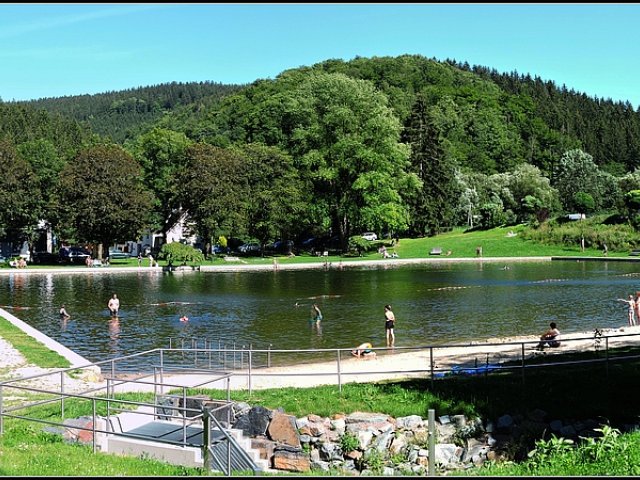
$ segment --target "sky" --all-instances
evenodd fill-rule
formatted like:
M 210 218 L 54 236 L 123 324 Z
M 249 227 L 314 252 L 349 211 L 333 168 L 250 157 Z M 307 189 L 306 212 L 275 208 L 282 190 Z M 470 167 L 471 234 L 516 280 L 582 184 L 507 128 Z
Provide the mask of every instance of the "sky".
M 640 4 L 464 3 L 314 3 L 149 3 L 25 4 L 0 4 L 0 99 L 7 101 L 101 93 L 172 82 L 219 82 L 225 84 L 246 84 L 258 79 L 274 78 L 283 71 L 332 59 L 350 60 L 357 57 L 420 55 L 442 61 L 448 58 L 509 72 L 527 73 L 594 97 L 632 103 L 634 108 L 640 107 L 640 27 Z

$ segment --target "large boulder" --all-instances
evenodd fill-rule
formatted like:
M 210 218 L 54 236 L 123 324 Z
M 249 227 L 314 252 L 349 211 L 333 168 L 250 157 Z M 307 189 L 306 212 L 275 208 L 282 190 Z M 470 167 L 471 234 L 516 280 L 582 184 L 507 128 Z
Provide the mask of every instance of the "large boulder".
M 251 408 L 247 414 L 238 417 L 233 427 L 242 430 L 245 435 L 250 436 L 254 436 L 265 435 L 272 415 L 272 412 L 264 407 L 260 406 L 256 406 Z
M 296 428 L 295 417 L 278 412 L 274 412 L 273 417 L 267 429 L 267 432 L 269 436 L 273 441 L 297 448 L 301 448 L 300 438 Z
M 311 468 L 309 456 L 301 451 L 296 451 L 287 449 L 285 450 L 275 450 L 273 458 L 273 467 L 274 469 L 298 472 L 307 472 Z

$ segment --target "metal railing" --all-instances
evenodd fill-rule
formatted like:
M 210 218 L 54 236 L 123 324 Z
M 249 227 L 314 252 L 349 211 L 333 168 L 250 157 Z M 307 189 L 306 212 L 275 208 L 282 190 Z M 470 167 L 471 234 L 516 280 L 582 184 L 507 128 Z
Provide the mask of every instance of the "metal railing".
M 190 397 L 186 391 L 203 390 L 214 384 L 224 384 L 227 399 L 214 401 L 223 405 L 216 407 L 231 412 L 232 404 L 230 397 L 230 374 L 192 368 L 178 369 L 165 366 L 153 366 L 153 374 L 141 374 L 133 378 L 123 379 L 113 376 L 105 376 L 106 384 L 76 393 L 65 391 L 65 379 L 67 375 L 77 373 L 78 368 L 71 368 L 0 382 L 0 434 L 4 434 L 5 419 L 15 419 L 68 429 L 90 432 L 93 452 L 97 452 L 100 442 L 108 442 L 108 437 L 115 437 L 159 442 L 182 447 L 195 447 L 201 449 L 204 458 L 212 448 L 211 417 L 205 410 L 189 407 L 187 401 Z M 217 419 L 213 418 L 216 430 L 228 445 L 230 450 L 239 461 L 222 464 L 229 475 L 232 470 L 260 469 L 227 431 L 231 423 L 230 417 L 225 428 Z M 120 413 L 132 413 L 137 416 L 148 417 L 150 422 L 162 418 L 170 428 L 163 431 L 159 438 L 131 430 L 123 430 L 119 417 Z M 72 399 L 91 402 L 91 425 L 65 425 L 65 402 Z M 127 400 L 115 397 L 117 390 L 127 391 L 133 389 L 154 392 L 153 402 Z M 167 382 L 164 376 L 183 373 L 209 375 L 207 379 L 187 385 Z M 58 403 L 60 419 L 42 419 L 33 414 L 33 407 Z M 53 376 L 60 379 L 58 383 L 45 388 L 30 385 Z M 204 428 L 195 432 L 203 435 L 203 441 L 194 440 L 195 434 L 189 435 L 188 427 L 195 424 Z M 27 395 L 27 400 L 9 407 L 7 397 L 15 398 L 16 394 Z M 178 399 L 178 405 L 166 405 L 166 398 Z M 168 437 L 181 431 L 181 437 L 178 441 Z M 113 371 L 118 359 L 113 359 L 109 362 Z M 106 416 L 99 416 L 97 411 L 106 411 Z M 212 467 L 220 466 L 220 462 L 213 462 Z M 205 444 L 204 429 L 205 423 L 207 434 Z M 161 360 L 164 352 L 158 352 Z M 171 428 L 170 423 L 175 423 L 175 428 Z M 213 444 L 222 442 L 219 438 Z M 98 365 L 92 364 L 81 368 Z
M 117 431 L 115 416 L 131 409 L 151 408 L 150 412 L 136 412 L 156 418 L 162 416 L 182 421 L 182 440 L 173 443 L 187 447 L 187 427 L 194 422 L 212 423 L 223 432 L 227 429 L 211 415 L 187 407 L 187 398 L 195 393 L 215 389 L 226 391 L 225 405 L 231 405 L 230 389 L 246 389 L 251 393 L 261 379 L 266 381 L 261 387 L 275 386 L 274 378 L 293 378 L 295 386 L 302 378 L 325 377 L 324 384 L 337 384 L 339 392 L 347 381 L 367 382 L 382 379 L 416 377 L 431 381 L 432 388 L 439 379 L 454 375 L 490 375 L 495 372 L 521 372 L 523 383 L 528 370 L 568 365 L 602 364 L 608 374 L 611 363 L 640 359 L 640 333 L 609 333 L 597 330 L 591 336 L 562 338 L 560 348 L 547 348 L 545 356 L 534 351 L 537 340 L 505 342 L 474 342 L 470 344 L 429 345 L 412 347 L 372 348 L 379 356 L 391 356 L 404 361 L 388 362 L 391 366 L 383 368 L 386 362 L 368 361 L 352 357 L 350 349 L 300 349 L 294 350 L 242 349 L 242 359 L 232 371 L 219 371 L 217 362 L 208 363 L 210 358 L 228 358 L 238 353 L 238 349 L 216 348 L 181 348 L 157 349 L 86 365 L 0 382 L 0 434 L 4 433 L 5 417 L 64 427 L 65 401 L 75 399 L 91 402 L 93 424 L 91 428 L 72 427 L 91 431 L 95 452 L 97 435 L 137 436 Z M 104 374 L 104 381 L 81 392 L 71 392 L 68 377 L 80 374 L 85 369 L 94 370 L 97 365 Z M 29 415 L 29 408 L 47 404 L 59 404 L 61 421 L 39 419 Z M 127 401 L 115 397 L 116 393 L 133 390 L 154 392 L 154 402 Z M 140 374 L 127 378 L 122 377 L 118 366 L 121 362 L 130 363 L 133 358 L 140 364 Z M 236 450 L 240 448 L 232 435 L 223 434 L 227 449 Z M 8 397 L 15 396 L 16 392 L 27 396 L 19 405 L 9 405 Z M 168 397 L 180 398 L 182 406 L 168 406 L 159 400 Z M 98 426 L 98 411 L 106 411 L 104 428 Z M 228 457 L 226 465 L 219 457 L 216 463 L 228 471 L 232 464 Z M 50 385 L 45 388 L 32 385 L 46 378 Z M 203 455 L 211 457 L 218 454 L 207 447 Z M 248 462 L 242 453 L 237 453 L 239 463 Z M 290 365 L 285 370 L 269 366 Z M 193 379 L 189 385 L 177 379 Z M 195 413 L 188 420 L 188 413 Z M 229 418 L 227 427 L 232 426 Z

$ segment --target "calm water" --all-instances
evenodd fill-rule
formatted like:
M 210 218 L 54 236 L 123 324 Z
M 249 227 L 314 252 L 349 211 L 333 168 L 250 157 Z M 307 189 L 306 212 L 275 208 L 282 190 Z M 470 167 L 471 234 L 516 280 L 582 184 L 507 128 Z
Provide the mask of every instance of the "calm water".
M 212 273 L 206 272 L 163 274 L 147 272 L 93 275 L 75 274 L 13 274 L 1 279 L 0 306 L 93 362 L 169 345 L 169 338 L 191 342 L 193 338 L 257 348 L 348 348 L 368 340 L 375 346 L 384 346 L 383 304 L 390 303 L 397 317 L 396 346 L 407 346 L 452 343 L 502 336 L 536 334 L 545 329 L 550 321 L 556 321 L 562 332 L 585 331 L 600 327 L 618 327 L 626 324 L 626 304 L 614 301 L 640 289 L 640 270 L 634 262 L 552 262 L 512 263 L 506 271 L 502 264 L 472 263 L 364 268 L 359 269 L 236 273 Z M 121 313 L 117 320 L 112 320 L 105 305 L 114 291 L 121 298 Z M 312 302 L 317 302 L 324 315 L 320 332 L 309 323 Z M 72 318 L 65 323 L 60 322 L 58 310 L 63 302 Z M 179 322 L 182 315 L 189 316 L 189 322 Z

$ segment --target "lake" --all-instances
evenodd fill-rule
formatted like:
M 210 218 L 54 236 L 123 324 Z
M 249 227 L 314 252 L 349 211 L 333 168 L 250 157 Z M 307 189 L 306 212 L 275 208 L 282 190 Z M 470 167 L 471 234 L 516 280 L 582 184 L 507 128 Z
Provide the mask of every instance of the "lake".
M 615 328 L 626 324 L 626 304 L 615 301 L 640 289 L 640 267 L 633 262 L 575 261 L 492 263 L 478 262 L 366 267 L 325 270 L 287 270 L 233 273 L 207 272 L 166 273 L 139 271 L 98 275 L 46 273 L 25 275 L 16 273 L 3 278 L 0 290 L 0 306 L 89 360 L 98 361 L 169 345 L 169 337 L 175 342 L 207 341 L 227 346 L 282 349 L 329 348 L 350 348 L 367 340 L 377 347 L 385 346 L 383 306 L 390 303 L 397 318 L 396 346 L 410 346 L 448 344 L 505 336 L 539 334 L 554 320 L 562 332 L 591 331 L 595 328 Z M 118 319 L 111 318 L 106 306 L 113 292 L 122 300 Z M 310 321 L 310 308 L 315 301 L 324 315 L 320 330 Z M 57 312 L 63 303 L 72 318 L 62 323 Z M 186 322 L 179 321 L 183 315 L 190 319 Z

